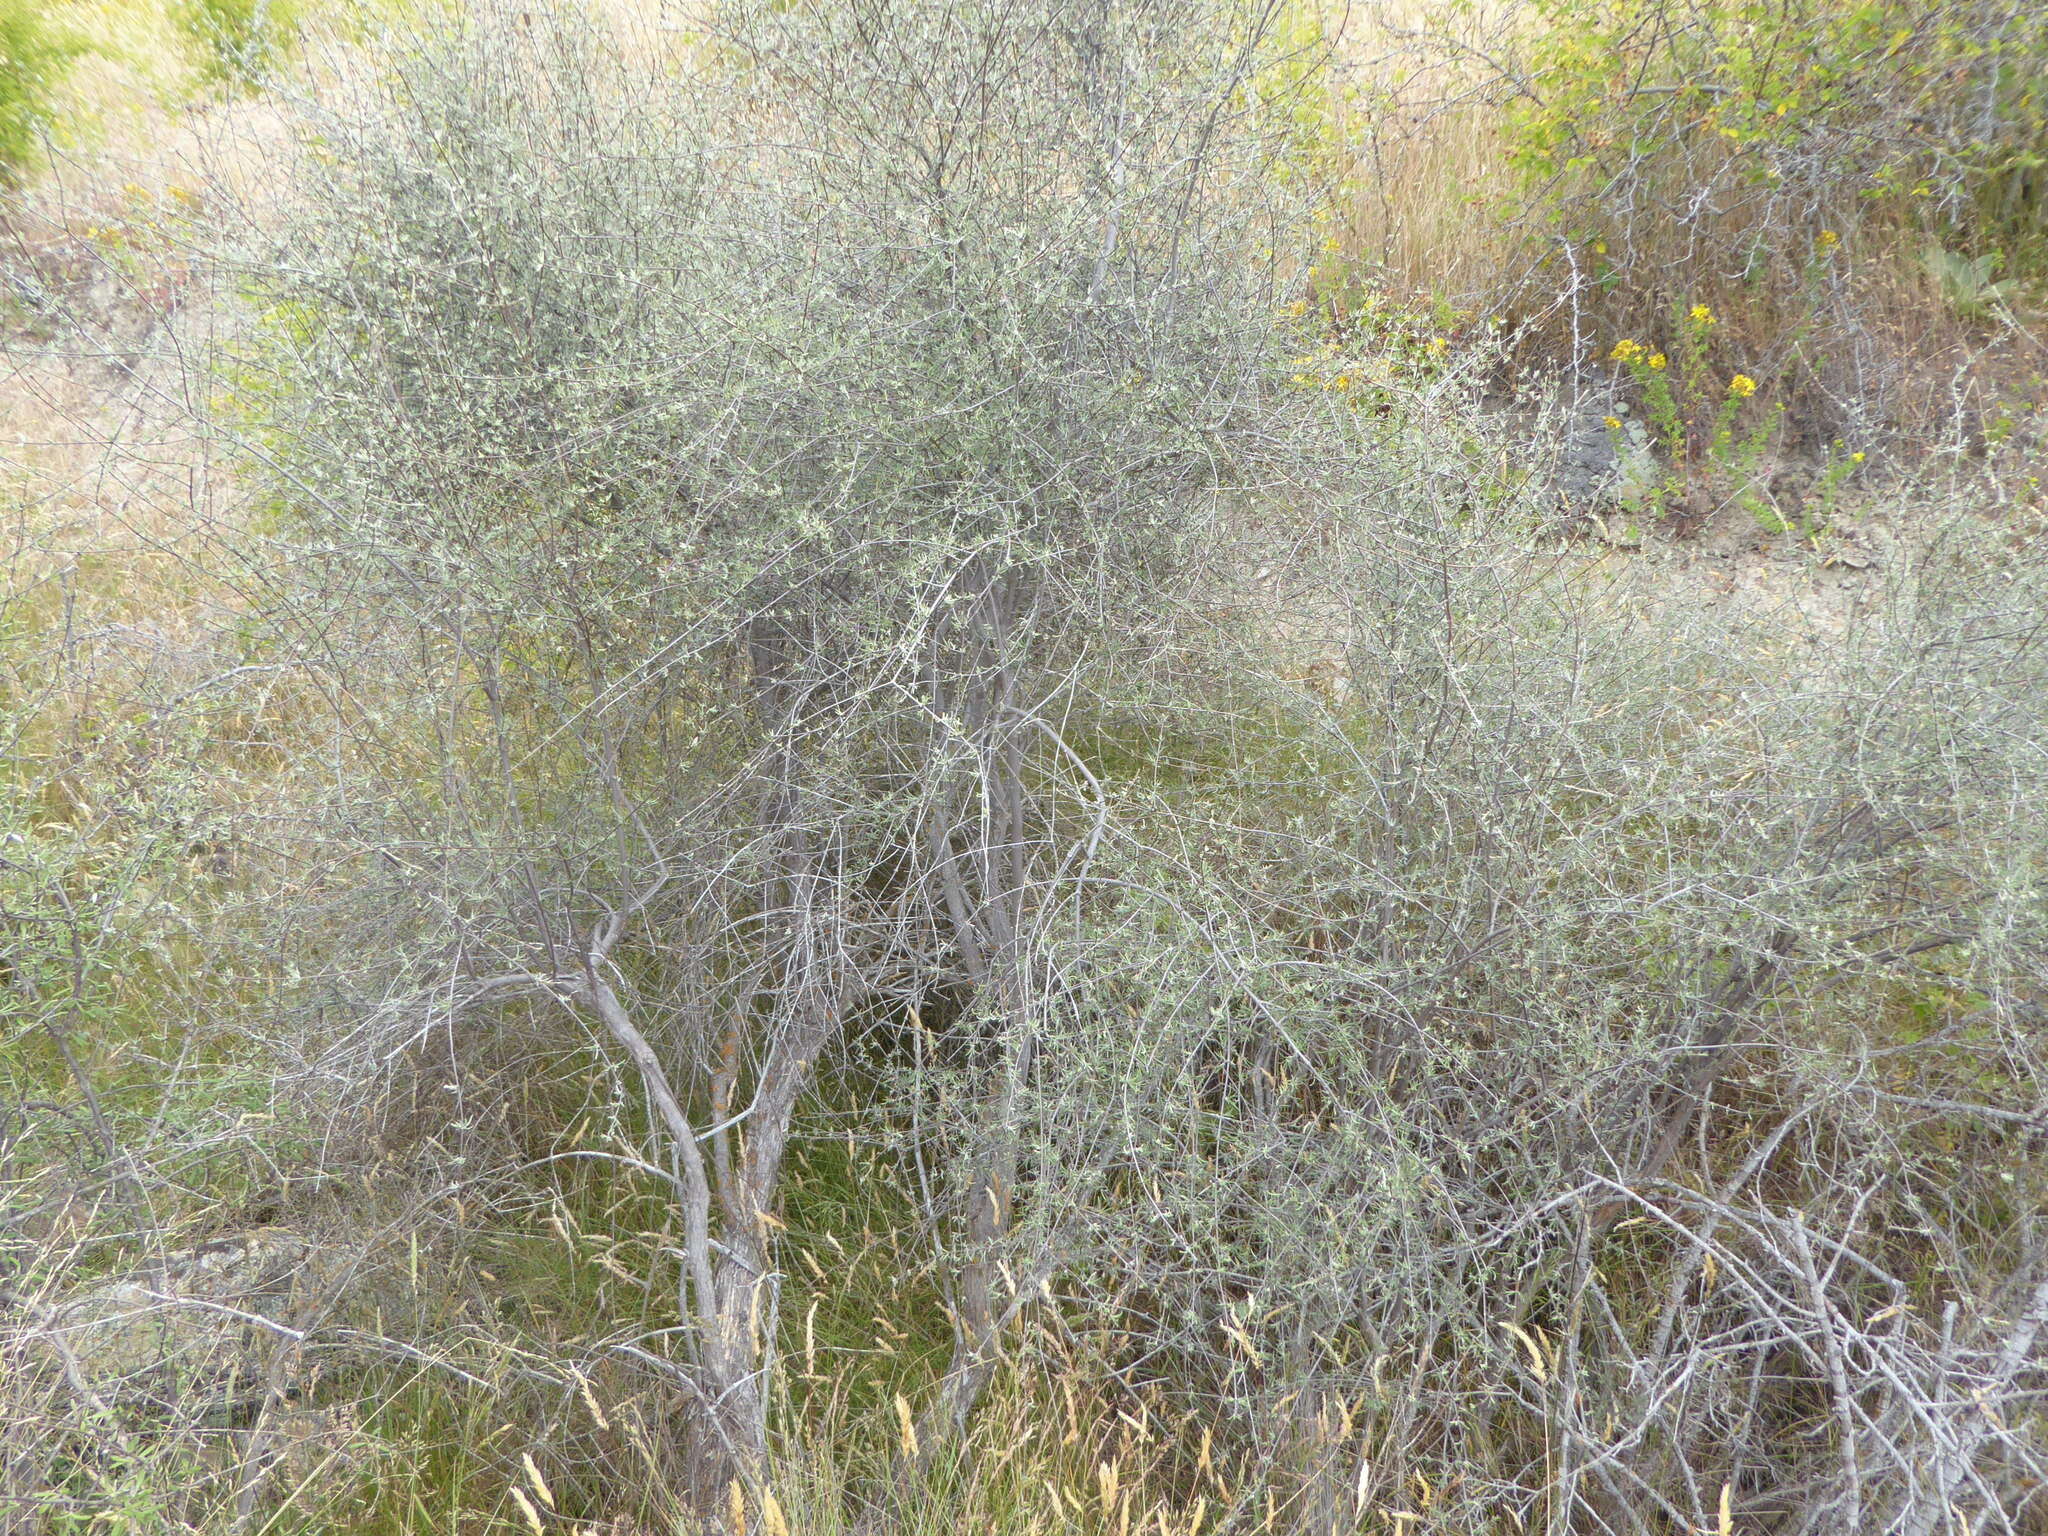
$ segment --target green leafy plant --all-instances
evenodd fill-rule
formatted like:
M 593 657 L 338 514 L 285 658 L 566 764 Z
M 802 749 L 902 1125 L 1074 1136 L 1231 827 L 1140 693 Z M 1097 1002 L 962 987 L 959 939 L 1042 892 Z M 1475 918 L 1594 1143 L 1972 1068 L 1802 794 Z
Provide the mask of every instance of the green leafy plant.
M 54 91 L 83 46 L 80 41 L 51 24 L 42 0 L 0 0 L 0 186 L 18 183 L 52 114 Z
M 1799 394 L 1817 422 L 1830 416 L 1829 398 L 1858 390 L 1848 360 L 1871 347 L 1870 307 L 1915 286 L 1912 254 L 1932 230 L 1981 248 L 2038 239 L 2038 168 L 2048 137 L 2048 23 L 2037 8 L 1889 0 L 1846 6 L 1817 1 L 1538 0 L 1532 25 L 1507 45 L 1518 53 L 1505 113 L 1505 149 L 1516 180 L 1500 201 L 1509 224 L 1548 255 L 1544 281 L 1569 284 L 1574 303 L 1610 333 L 1645 330 L 1682 293 L 1709 300 L 1759 353 L 1760 377 L 1780 399 Z M 1983 260 L 1939 252 L 1925 262 L 1962 320 L 1981 318 L 2001 297 Z M 1831 344 L 1808 351 L 1781 343 L 1789 331 L 1804 331 Z M 1857 234 L 1863 265 L 1852 274 L 1842 241 Z
M 268 1422 L 81 1402 L 66 1373 L 15 1370 L 23 1308 L 0 1308 L 0 1438 L 9 1497 L 39 1529 L 236 1532 L 607 1529 L 802 1536 L 1358 1530 L 1997 1530 L 2048 1474 L 2027 1398 L 2048 1256 L 2041 1232 L 2048 681 L 2043 554 L 2002 515 L 1902 551 L 1898 581 L 1809 666 L 1751 605 L 1688 601 L 1557 549 L 1549 491 L 1475 383 L 1485 347 L 1443 306 L 1303 298 L 1308 196 L 1273 168 L 1292 140 L 1247 93 L 1243 11 L 942 0 L 764 0 L 720 6 L 728 52 L 673 56 L 529 0 L 445 14 L 331 105 L 316 81 L 282 195 L 233 240 L 208 456 L 238 447 L 235 502 L 168 542 L 80 512 L 81 465 L 25 496 L 0 647 L 19 809 L 0 873 L 11 1005 L 0 1048 L 0 1186 L 58 1171 L 107 1208 L 91 1244 L 48 1242 L 6 1287 L 40 1301 L 182 1209 L 207 1227 L 299 1216 L 351 1250 L 347 1294 L 292 1325 L 361 1412 L 356 1469 L 328 1494 L 274 1463 L 260 1489 L 184 1454 L 208 1441 L 252 1471 Z M 1657 485 L 1736 492 L 1755 475 L 1780 393 L 1719 297 L 1673 275 L 1621 360 Z
M 1848 451 L 1839 439 L 1824 452 L 1820 471 L 1802 498 L 1797 512 L 1789 515 L 1771 500 L 1757 494 L 1747 504 L 1764 532 L 1772 534 L 1790 533 L 1816 545 L 1835 523 L 1839 510 L 1842 489 L 1868 458 L 1864 450 Z
M 173 22 L 199 48 L 201 78 L 206 84 L 255 88 L 273 75 L 296 34 L 302 17 L 298 0 L 176 0 L 170 12 Z
M 2006 304 L 2012 295 L 2014 286 L 2011 280 L 1995 280 L 1994 276 L 2003 264 L 2003 253 L 1994 250 L 1972 258 L 1951 250 L 1937 242 L 1929 245 L 1921 257 L 1921 264 L 1936 284 L 1945 302 L 1958 317 L 1973 321 L 1988 318 Z

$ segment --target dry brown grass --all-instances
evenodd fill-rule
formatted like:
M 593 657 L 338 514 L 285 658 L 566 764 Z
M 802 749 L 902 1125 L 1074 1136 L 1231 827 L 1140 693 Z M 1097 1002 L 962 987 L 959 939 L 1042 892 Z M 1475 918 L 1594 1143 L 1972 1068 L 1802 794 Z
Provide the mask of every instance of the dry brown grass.
M 1485 309 L 1504 290 L 1507 269 L 1518 261 L 1517 242 L 1486 215 L 1510 189 L 1490 87 L 1483 68 L 1452 56 L 1446 42 L 1486 53 L 1502 29 L 1515 27 L 1517 6 L 1488 4 L 1451 19 L 1426 0 L 1357 8 L 1332 19 L 1339 67 L 1350 88 L 1338 99 L 1337 138 L 1351 153 L 1338 172 L 1344 191 L 1336 229 L 1342 261 L 1381 275 L 1395 298 L 1411 303 L 1441 298 L 1460 308 Z

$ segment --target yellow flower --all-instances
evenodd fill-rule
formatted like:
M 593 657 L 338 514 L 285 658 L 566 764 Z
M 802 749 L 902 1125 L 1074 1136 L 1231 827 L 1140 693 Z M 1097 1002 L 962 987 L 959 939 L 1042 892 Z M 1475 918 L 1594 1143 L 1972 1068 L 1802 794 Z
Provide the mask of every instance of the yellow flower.
M 1642 346 L 1632 339 L 1624 339 L 1616 343 L 1610 354 L 1611 360 L 1623 363 L 1633 362 L 1642 352 Z
M 1604 418 L 1605 424 L 1610 430 L 1619 430 L 1622 424 L 1619 418 L 1609 415 Z
M 1866 456 L 1863 451 L 1855 451 L 1850 456 L 1851 462 L 1859 464 L 1865 461 Z
M 1730 381 L 1729 390 L 1732 395 L 1743 398 L 1751 397 L 1756 392 L 1757 384 L 1753 378 L 1743 374 L 1737 374 Z
M 1440 355 L 1448 350 L 1450 344 L 1446 338 L 1439 336 L 1430 339 L 1427 345 L 1427 350 L 1434 354 Z
M 1690 318 L 1697 324 L 1704 326 L 1715 324 L 1715 318 L 1709 306 L 1702 304 L 1697 304 L 1690 309 Z
M 1665 353 L 1660 351 L 1651 353 L 1647 359 L 1647 366 L 1653 370 L 1662 371 L 1668 366 L 1668 360 Z
M 1596 254 L 1605 255 L 1609 252 L 1607 242 L 1603 239 L 1593 241 L 1592 248 Z
M 1824 229 L 1819 232 L 1818 243 L 1824 248 L 1834 246 L 1839 243 L 1840 238 L 1838 233 L 1831 229 Z
M 1333 387 L 1341 391 L 1350 388 L 1350 381 L 1348 374 L 1338 374 L 1333 382 Z

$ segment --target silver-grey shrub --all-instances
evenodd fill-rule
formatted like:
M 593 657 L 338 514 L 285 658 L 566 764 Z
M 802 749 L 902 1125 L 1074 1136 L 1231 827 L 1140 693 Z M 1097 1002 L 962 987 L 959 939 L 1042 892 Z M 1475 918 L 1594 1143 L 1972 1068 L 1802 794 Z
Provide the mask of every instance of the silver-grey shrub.
M 1514 467 L 1457 389 L 1416 384 L 1382 417 L 1288 387 L 1278 315 L 1302 257 L 1268 12 L 1195 3 L 870 4 L 716 7 L 688 29 L 611 37 L 566 13 L 486 11 L 407 46 L 372 90 L 319 104 L 294 205 L 247 279 L 261 322 L 236 377 L 253 474 L 273 504 L 283 638 L 333 689 L 329 907 L 302 920 L 330 1017 L 322 1065 L 358 1085 L 406 1058 L 462 1087 L 504 1039 L 561 1030 L 601 1043 L 644 1100 L 620 1119 L 674 1195 L 681 1255 L 656 1327 L 607 1329 L 591 1347 L 672 1391 L 691 1498 L 713 1514 L 772 1491 L 783 1155 L 793 1139 L 854 1129 L 896 1147 L 950 1302 L 954 1349 L 926 1398 L 895 1492 L 955 1448 L 1022 1317 L 1048 1296 L 1122 1391 L 1188 1436 L 1169 1460 L 1231 1525 L 1339 1529 L 1420 1499 L 1444 1528 L 1659 1531 L 1773 1517 L 1791 1529 L 1932 1531 L 1951 1505 L 2008 1529 L 2041 1453 L 2027 1407 L 2048 1240 L 2025 1201 L 2039 1185 L 2043 691 L 2038 570 L 2001 552 L 1934 548 L 1826 655 L 1548 546 Z M 1288 685 L 1303 647 L 1340 658 L 1331 689 Z
M 1760 625 L 1533 545 L 1431 472 L 1459 453 L 1437 433 L 1378 445 L 1383 496 L 1335 515 L 1325 570 L 1349 599 L 1351 699 L 1291 739 L 1314 760 L 1286 770 L 1256 756 L 1184 801 L 1200 837 L 1123 856 L 1126 896 L 1088 961 L 1122 973 L 1125 1020 L 1072 1020 L 1033 1088 L 1042 1223 L 1087 1259 L 1066 1284 L 1101 1312 L 1119 1372 L 1189 1428 L 1229 1423 L 1251 1471 L 1207 1494 L 1256 1527 L 1276 1483 L 1302 1529 L 1350 1529 L 1364 1511 L 1432 1501 L 1444 1528 L 1660 1531 L 1736 1518 L 1802 1531 L 1938 1530 L 1952 1507 L 1991 1529 L 2020 1529 L 2041 1460 L 2037 1349 L 2048 1314 L 2048 1234 L 2040 1220 L 2043 791 L 2048 749 L 2041 570 L 1982 536 L 1938 544 L 1896 574 L 1885 600 L 1825 652 L 1798 641 L 1789 615 Z
M 672 1170 L 684 1229 L 674 1345 L 621 1342 L 683 1394 L 694 1500 L 722 1513 L 732 1481 L 761 1498 L 776 1329 L 770 1215 L 792 1123 L 820 1065 L 864 1031 L 927 1012 L 958 1042 L 962 1113 L 938 1129 L 930 1199 L 957 1281 L 955 1356 L 922 1440 L 935 1453 L 961 1428 L 997 1360 L 998 1191 L 1016 1179 L 1015 1110 L 1042 1024 L 1093 984 L 1058 967 L 1052 941 L 1090 922 L 1084 890 L 1108 805 L 1068 732 L 1110 654 L 1171 656 L 1188 624 L 1228 506 L 1277 500 L 1342 451 L 1333 416 L 1297 411 L 1273 388 L 1274 318 L 1299 226 L 1271 163 L 1273 95 L 1246 89 L 1270 53 L 1267 11 L 1195 4 L 886 4 L 722 7 L 671 50 L 544 10 L 488 11 L 417 40 L 369 93 L 319 108 L 295 205 L 248 279 L 264 322 L 245 362 L 245 426 L 297 574 L 286 606 L 348 697 L 336 816 L 353 874 L 336 884 L 330 984 L 364 1021 L 328 1047 L 332 1067 L 357 1074 L 424 1038 L 552 998 L 626 1054 L 656 1106 L 650 1160 Z M 1179 692 L 1172 671 L 1129 667 L 1153 716 Z

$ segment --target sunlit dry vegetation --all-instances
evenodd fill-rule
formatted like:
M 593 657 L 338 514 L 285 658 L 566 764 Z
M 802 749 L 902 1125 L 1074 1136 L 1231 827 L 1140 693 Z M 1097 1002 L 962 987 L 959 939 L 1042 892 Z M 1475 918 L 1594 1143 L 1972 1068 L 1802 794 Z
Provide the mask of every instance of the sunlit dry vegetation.
M 2 1 L 0 583 L 0 1532 L 1030 1533 L 1766 1533 L 2009 1536 L 2046 1531 L 2048 665 L 2039 471 L 2048 34 L 2026 6 L 1573 0 L 1347 11 L 1263 0 L 722 0 L 709 4 Z

